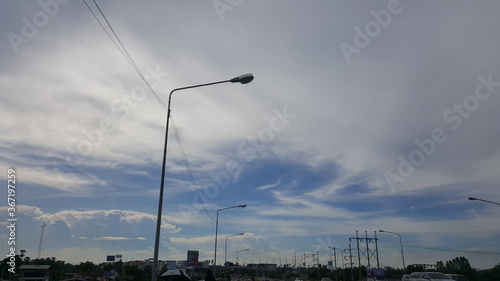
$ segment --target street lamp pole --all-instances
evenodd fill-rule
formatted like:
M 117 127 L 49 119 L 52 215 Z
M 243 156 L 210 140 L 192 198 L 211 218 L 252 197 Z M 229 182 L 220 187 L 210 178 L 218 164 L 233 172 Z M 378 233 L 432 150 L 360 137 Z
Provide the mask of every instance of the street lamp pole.
M 500 205 L 500 203 L 490 201 L 486 200 L 473 197 L 469 197 L 468 199 L 472 201 L 474 200 L 481 201 L 492 204 L 499 205 Z
M 251 74 L 246 74 L 227 80 L 215 82 L 196 85 L 179 88 L 172 90 L 169 95 L 168 104 L 166 125 L 164 146 L 161 178 L 159 199 L 158 208 L 155 237 L 154 253 L 152 269 L 152 281 L 156 281 L 158 272 L 158 259 L 160 236 L 163 199 L 166 165 L 167 145 L 170 114 L 171 110 L 170 111 L 171 100 L 172 94 L 177 91 L 200 87 L 231 82 L 232 83 L 237 83 L 246 84 L 251 82 L 255 77 Z
M 218 231 L 218 221 L 219 211 L 235 208 L 244 208 L 248 205 L 236 205 L 238 206 L 233 206 L 220 209 L 217 210 L 216 219 L 216 223 L 215 242 L 215 248 L 213 272 L 215 279 L 216 277 L 216 267 L 217 249 Z
M 402 239 L 400 234 L 393 232 L 383 230 L 379 230 L 379 232 L 383 232 L 392 234 L 397 235 L 399 236 L 401 252 L 403 265 L 403 272 L 406 273 L 406 269 L 404 257 L 403 248 Z
M 242 235 L 244 235 L 244 233 L 237 233 L 239 234 L 235 234 L 227 236 L 226 235 L 225 244 L 225 248 L 224 265 L 225 270 L 224 273 L 224 278 L 226 278 L 227 268 L 226 269 L 227 257 L 227 239 L 230 237 Z
M 238 256 L 239 252 L 245 251 L 249 251 L 249 249 L 242 249 L 244 250 L 240 250 L 236 251 L 237 256 L 236 259 L 237 265 L 239 265 Z

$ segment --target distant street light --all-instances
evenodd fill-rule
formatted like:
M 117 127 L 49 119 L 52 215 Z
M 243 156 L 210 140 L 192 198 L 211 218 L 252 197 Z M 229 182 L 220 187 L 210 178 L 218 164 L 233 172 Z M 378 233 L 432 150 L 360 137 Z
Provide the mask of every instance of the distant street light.
M 225 270 L 224 274 L 224 278 L 226 278 L 227 268 L 226 269 L 227 257 L 227 239 L 230 237 L 242 235 L 244 235 L 244 233 L 237 233 L 239 234 L 235 234 L 226 236 L 225 244 L 225 248 L 224 265 Z
M 161 178 L 159 198 L 158 209 L 155 238 L 154 253 L 152 269 L 152 281 L 156 281 L 158 272 L 157 265 L 158 267 L 158 258 L 160 239 L 161 221 L 163 202 L 164 185 L 165 179 L 166 164 L 167 146 L 169 123 L 170 116 L 171 110 L 170 110 L 172 94 L 177 91 L 206 86 L 225 83 L 237 83 L 246 84 L 251 82 L 255 77 L 251 74 L 245 74 L 240 76 L 227 80 L 196 85 L 179 88 L 172 90 L 169 95 L 168 104 L 166 125 L 164 146 Z
M 500 203 L 490 201 L 486 200 L 473 197 L 469 197 L 468 199 L 473 201 L 474 200 L 481 201 L 493 204 L 500 205 Z
M 237 265 L 239 265 L 238 256 L 239 252 L 245 251 L 249 251 L 249 249 L 242 249 L 244 250 L 240 250 L 236 251 L 237 257 L 236 256 L 236 261 Z
M 404 257 L 403 248 L 402 239 L 400 234 L 393 232 L 383 230 L 379 230 L 379 232 L 383 233 L 383 232 L 392 234 L 397 235 L 399 236 L 400 242 L 401 251 L 403 266 L 403 272 L 406 273 L 406 269 Z
M 215 279 L 216 277 L 216 267 L 217 249 L 218 231 L 218 221 L 219 211 L 235 208 L 244 208 L 248 205 L 236 205 L 238 206 L 233 206 L 220 209 L 217 210 L 216 220 L 216 224 L 215 241 L 215 248 L 214 261 L 214 265 L 213 272 Z

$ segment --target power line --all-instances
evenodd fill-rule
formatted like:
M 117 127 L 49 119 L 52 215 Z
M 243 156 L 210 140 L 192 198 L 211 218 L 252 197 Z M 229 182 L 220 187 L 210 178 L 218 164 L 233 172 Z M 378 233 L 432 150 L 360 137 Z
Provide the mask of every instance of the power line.
M 441 251 L 458 252 L 474 254 L 496 255 L 500 255 L 500 252 L 483 251 L 479 250 L 460 250 L 448 248 L 441 247 L 437 247 L 418 245 L 409 245 L 405 244 L 404 247 L 417 248 L 424 249 Z
M 166 112 L 167 107 L 161 99 L 147 80 L 140 69 L 137 65 L 116 33 L 107 18 L 104 14 L 95 0 L 93 1 L 100 14 L 105 21 L 110 30 L 114 37 L 110 33 L 103 24 L 99 18 L 89 5 L 87 4 L 86 0 L 83 1 L 101 27 L 113 42 L 120 52 L 134 69 L 145 83 L 149 90 L 154 96 Z
M 471 250 L 459 250 L 450 248 L 420 245 L 410 244 L 404 244 L 405 249 L 406 248 L 413 248 L 431 250 L 442 251 L 457 252 L 474 254 L 495 255 L 500 255 L 500 251 L 491 251 Z M 397 243 L 391 242 L 387 242 L 383 241 L 386 243 L 391 244 L 395 244 Z
M 109 32 L 96 14 L 92 9 L 87 3 L 86 0 L 83 1 L 101 27 L 112 41 L 120 52 L 138 74 L 147 86 L 149 90 L 154 96 L 165 111 L 167 111 L 167 107 L 161 99 L 147 80 L 140 69 L 135 62 L 118 36 L 105 15 L 95 0 L 93 0 L 94 4 L 98 10 L 100 14 L 106 23 L 113 36 Z M 188 175 L 193 186 L 202 203 L 206 213 L 213 220 L 206 207 L 193 176 L 187 159 L 179 136 L 176 127 L 173 122 L 173 126 L 178 145 L 181 152 Z
M 203 205 L 205 211 L 209 217 L 213 220 L 213 219 L 207 209 L 201 195 L 198 187 L 193 176 L 190 168 L 189 163 L 185 154 L 177 129 L 174 122 L 173 118 L 171 117 L 172 122 L 174 130 L 174 134 L 175 136 L 184 161 L 183 160 L 186 169 L 188 173 L 189 178 L 199 198 Z

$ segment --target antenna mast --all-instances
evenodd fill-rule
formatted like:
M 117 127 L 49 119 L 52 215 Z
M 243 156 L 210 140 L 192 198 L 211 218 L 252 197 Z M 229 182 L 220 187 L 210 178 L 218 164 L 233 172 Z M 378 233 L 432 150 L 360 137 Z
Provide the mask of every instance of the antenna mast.
M 42 246 L 43 242 L 44 231 L 46 226 L 45 224 L 42 224 L 41 231 L 40 240 L 39 242 L 39 246 L 38 250 L 37 259 L 40 259 L 41 255 L 41 251 L 43 250 Z

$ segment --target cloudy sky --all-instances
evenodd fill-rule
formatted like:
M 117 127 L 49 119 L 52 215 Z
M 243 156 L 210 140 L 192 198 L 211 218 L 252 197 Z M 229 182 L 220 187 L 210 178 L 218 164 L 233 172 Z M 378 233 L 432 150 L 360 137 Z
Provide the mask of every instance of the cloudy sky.
M 251 1 L 235 0 L 197 1 L 96 1 L 114 30 L 110 30 L 94 2 L 57 0 L 27 1 L 0 1 L 0 59 L 0 164 L 4 181 L 0 242 L 2 255 L 7 255 L 7 168 L 16 170 L 16 248 L 26 250 L 28 256 L 36 258 L 42 225 L 46 224 L 41 257 L 53 257 L 73 263 L 89 260 L 102 263 L 106 255 L 121 254 L 125 260 L 147 259 L 153 256 L 168 94 L 174 88 L 230 79 L 245 73 L 253 73 L 256 79 L 248 84 L 224 84 L 176 92 L 172 98 L 160 255 L 160 259 L 186 260 L 186 250 L 200 250 L 200 259 L 214 259 L 215 217 L 218 209 L 244 204 L 249 207 L 219 211 L 219 234 L 218 261 L 223 261 L 225 237 L 244 231 L 245 235 L 228 238 L 228 259 L 235 261 L 237 250 L 251 249 L 239 255 L 241 262 L 301 263 L 305 252 L 307 264 L 312 265 L 312 254 L 318 253 L 322 265 L 330 258 L 330 247 L 349 249 L 349 237 L 373 237 L 379 229 L 399 233 L 403 239 L 406 264 L 431 263 L 464 255 L 475 268 L 489 268 L 500 262 L 500 208 L 495 205 L 466 199 L 471 196 L 499 202 L 500 130 L 499 126 L 500 86 L 499 2 L 441 1 L 432 3 L 415 1 Z M 398 236 L 377 232 L 380 264 L 401 267 Z M 125 56 L 127 52 L 161 100 L 157 99 Z

